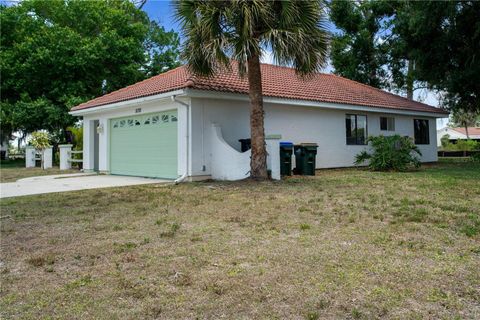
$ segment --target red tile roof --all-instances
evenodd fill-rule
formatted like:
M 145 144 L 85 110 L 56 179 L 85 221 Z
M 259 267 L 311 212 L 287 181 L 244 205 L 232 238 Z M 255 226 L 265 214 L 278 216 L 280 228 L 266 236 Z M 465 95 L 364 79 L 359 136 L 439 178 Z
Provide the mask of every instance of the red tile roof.
M 468 127 L 468 130 L 469 136 L 479 136 L 480 138 L 480 127 Z M 454 127 L 456 128 L 451 128 L 451 129 L 456 131 L 464 135 L 466 135 L 466 131 L 464 127 Z
M 306 79 L 299 78 L 292 68 L 276 66 L 267 64 L 261 64 L 262 73 L 263 95 L 269 97 L 335 103 L 403 110 L 449 114 L 438 108 L 414 101 L 344 78 L 331 74 L 317 73 Z M 185 88 L 202 90 L 248 94 L 248 83 L 246 78 L 241 78 L 238 73 L 238 69 L 234 66 L 229 70 L 224 70 L 209 78 L 196 76 L 189 73 L 187 67 L 183 66 L 94 99 L 74 107 L 72 111 L 80 110 L 109 104 L 153 95 Z

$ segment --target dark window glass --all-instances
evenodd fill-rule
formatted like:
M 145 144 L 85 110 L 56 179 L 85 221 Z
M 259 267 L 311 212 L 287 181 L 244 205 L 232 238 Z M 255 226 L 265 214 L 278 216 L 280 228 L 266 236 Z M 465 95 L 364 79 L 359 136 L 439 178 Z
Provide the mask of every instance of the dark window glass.
M 385 131 L 395 131 L 395 119 L 392 117 L 380 117 L 380 130 Z
M 380 117 L 380 130 L 385 131 L 387 130 L 387 118 L 385 117 Z
M 367 134 L 367 117 L 363 115 L 358 115 L 346 114 L 346 141 L 347 145 L 362 145 L 366 144 Z
M 429 124 L 428 120 L 422 119 L 414 119 L 414 138 L 415 144 L 429 144 Z

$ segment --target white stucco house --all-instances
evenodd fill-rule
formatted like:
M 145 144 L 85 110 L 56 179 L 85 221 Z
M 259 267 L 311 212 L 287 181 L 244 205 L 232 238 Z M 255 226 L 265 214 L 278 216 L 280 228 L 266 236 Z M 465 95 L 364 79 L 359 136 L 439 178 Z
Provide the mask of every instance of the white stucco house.
M 235 67 L 230 70 L 225 70 L 210 79 L 191 75 L 185 66 L 178 68 L 92 100 L 72 108 L 71 114 L 83 118 L 84 132 L 84 169 L 114 174 L 167 178 L 171 179 L 186 178 L 192 180 L 209 178 L 234 180 L 248 177 L 250 151 L 241 153 L 239 139 L 250 138 L 248 87 L 247 80 L 240 78 Z M 398 134 L 412 137 L 421 150 L 423 163 L 437 161 L 436 118 L 448 118 L 448 113 L 438 108 L 417 102 L 331 74 L 317 74 L 307 79 L 300 79 L 291 68 L 263 64 L 261 68 L 264 97 L 266 135 L 295 143 L 309 142 L 319 144 L 316 162 L 316 168 L 348 167 L 353 165 L 354 156 L 365 148 L 365 138 L 370 135 L 385 135 Z
M 459 140 L 465 140 L 469 139 L 477 141 L 480 141 L 480 127 L 468 127 L 468 138 L 467 133 L 465 128 L 457 127 L 446 127 L 441 129 L 437 130 L 437 146 L 441 146 L 441 140 L 443 136 L 448 135 L 449 141 L 455 144 Z

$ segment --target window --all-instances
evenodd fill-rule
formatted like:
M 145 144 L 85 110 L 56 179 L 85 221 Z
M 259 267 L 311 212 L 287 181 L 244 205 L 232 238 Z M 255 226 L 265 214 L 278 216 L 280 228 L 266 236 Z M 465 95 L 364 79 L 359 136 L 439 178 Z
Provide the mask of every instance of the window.
M 380 130 L 385 131 L 395 131 L 395 119 L 392 117 L 380 117 Z
M 162 115 L 161 120 L 162 118 L 162 122 L 167 123 L 165 122 L 169 122 L 169 116 L 167 115 Z
M 347 114 L 346 117 L 346 141 L 347 145 L 365 145 L 367 137 L 367 118 L 365 115 L 361 115 Z
M 429 144 L 429 121 L 425 119 L 414 119 L 414 138 L 415 144 Z

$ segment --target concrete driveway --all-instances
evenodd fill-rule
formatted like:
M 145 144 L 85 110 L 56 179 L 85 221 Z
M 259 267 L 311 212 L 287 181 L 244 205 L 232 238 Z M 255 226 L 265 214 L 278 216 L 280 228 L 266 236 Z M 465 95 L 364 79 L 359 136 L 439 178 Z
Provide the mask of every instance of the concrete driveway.
M 165 183 L 172 183 L 171 180 L 152 179 L 148 178 L 123 176 L 103 175 L 81 173 L 79 174 L 67 174 L 44 176 L 40 176 L 21 179 L 11 183 L 0 183 L 0 198 L 4 198 L 48 193 L 74 191 L 77 190 L 91 189 L 137 185 Z

